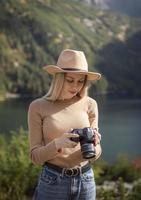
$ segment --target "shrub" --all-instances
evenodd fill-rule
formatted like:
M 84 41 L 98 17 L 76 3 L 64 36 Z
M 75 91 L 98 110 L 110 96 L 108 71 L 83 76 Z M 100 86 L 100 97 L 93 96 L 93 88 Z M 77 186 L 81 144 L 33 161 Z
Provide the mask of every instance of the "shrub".
M 128 182 L 132 182 L 137 179 L 141 177 L 141 170 L 135 169 L 135 168 L 125 155 L 120 155 L 115 163 L 111 164 L 106 164 L 102 165 L 103 172 L 99 178 L 100 179 L 102 180 L 102 178 L 109 180 L 115 181 L 119 179 L 119 177 L 122 177 L 123 181 Z
M 0 134 L 0 195 L 0 199 L 5 200 L 26 200 L 32 196 L 34 190 L 37 183 L 39 172 L 41 169 L 41 167 L 33 166 L 29 158 L 28 133 L 21 128 L 18 132 L 12 131 L 11 134 L 7 138 Z M 126 158 L 119 158 L 115 164 L 110 165 L 105 162 L 99 161 L 94 163 L 94 170 L 96 181 L 97 186 L 100 184 L 97 188 L 97 200 L 113 200 L 117 199 L 124 200 L 134 200 L 132 199 L 140 200 L 141 186 L 140 182 L 141 172 L 140 170 L 136 170 Z M 104 180 L 114 180 L 115 187 L 110 190 L 106 190 L 103 186 Z M 133 189 L 128 192 L 124 185 L 124 181 L 132 181 Z M 139 179 L 139 182 L 134 180 Z
M 131 193 L 128 198 L 128 200 L 141 200 L 141 178 L 136 184 L 135 183 Z
M 29 149 L 28 144 L 27 138 L 28 138 L 27 132 L 22 129 L 21 129 L 17 132 L 19 133 L 13 132 L 11 132 L 11 135 L 8 141 L 1 136 L 0 139 L 0 161 L 1 159 L 0 166 L 0 199 L 5 200 L 22 200 L 26 199 L 26 195 L 31 196 L 37 180 L 39 171 L 39 167 L 37 167 L 33 166 L 29 158 L 29 154 L 28 149 Z

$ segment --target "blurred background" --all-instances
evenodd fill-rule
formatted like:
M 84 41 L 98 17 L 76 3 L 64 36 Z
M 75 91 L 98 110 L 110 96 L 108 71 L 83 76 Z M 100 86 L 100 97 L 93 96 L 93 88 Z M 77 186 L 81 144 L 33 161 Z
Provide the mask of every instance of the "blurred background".
M 27 136 L 27 114 L 29 103 L 34 99 L 40 97 L 46 93 L 50 85 L 51 78 L 47 73 L 42 70 L 43 66 L 49 64 L 55 64 L 62 49 L 70 48 L 84 51 L 88 60 L 90 70 L 102 73 L 102 79 L 92 86 L 89 92 L 90 96 L 97 100 L 99 111 L 99 126 L 102 137 L 102 146 L 103 152 L 101 158 L 101 162 L 105 162 L 109 165 L 114 165 L 120 156 L 120 165 L 127 159 L 129 163 L 133 163 L 134 167 L 141 168 L 141 91 L 141 1 L 139 0 L 52 0 L 1 0 L 0 3 L 0 137 L 1 147 L 0 154 L 1 160 L 5 158 L 9 149 L 5 150 L 8 142 L 16 140 L 11 138 L 17 138 L 22 147 L 21 140 L 25 140 L 21 137 L 21 132 Z M 4 191 L 0 197 L 3 200 L 7 198 Z M 17 143 L 12 142 L 11 146 L 12 150 Z M 139 197 L 134 198 L 132 195 L 131 199 L 139 200 Z M 98 177 L 103 173 L 97 171 Z M 23 198 L 16 196 L 14 200 Z M 103 199 L 110 200 L 110 196 Z M 1 179 L 0 186 L 4 184 Z M 8 185 L 5 190 L 9 192 Z M 125 156 L 122 161 L 121 157 Z M 23 164 L 25 158 L 22 159 Z M 131 176 L 127 173 L 127 177 Z

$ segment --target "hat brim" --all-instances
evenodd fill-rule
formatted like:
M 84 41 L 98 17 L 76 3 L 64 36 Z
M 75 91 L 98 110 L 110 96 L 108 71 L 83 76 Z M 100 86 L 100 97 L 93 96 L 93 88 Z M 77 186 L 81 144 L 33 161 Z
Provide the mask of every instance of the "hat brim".
M 93 72 L 89 72 L 81 70 L 76 70 L 78 71 L 74 70 L 66 70 L 54 65 L 47 65 L 49 66 L 44 66 L 43 69 L 49 73 L 49 74 L 54 75 L 58 73 L 71 73 L 82 74 L 87 75 L 89 81 L 90 80 L 99 80 L 101 78 L 101 74 L 99 73 Z

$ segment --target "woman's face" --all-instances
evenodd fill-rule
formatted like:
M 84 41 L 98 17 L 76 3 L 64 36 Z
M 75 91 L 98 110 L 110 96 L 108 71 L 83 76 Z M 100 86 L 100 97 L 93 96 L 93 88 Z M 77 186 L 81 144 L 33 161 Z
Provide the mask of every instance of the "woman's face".
M 79 93 L 83 86 L 85 82 L 86 76 L 82 74 L 66 73 L 65 75 L 65 79 L 63 88 L 61 94 L 61 99 L 70 99 L 77 95 Z

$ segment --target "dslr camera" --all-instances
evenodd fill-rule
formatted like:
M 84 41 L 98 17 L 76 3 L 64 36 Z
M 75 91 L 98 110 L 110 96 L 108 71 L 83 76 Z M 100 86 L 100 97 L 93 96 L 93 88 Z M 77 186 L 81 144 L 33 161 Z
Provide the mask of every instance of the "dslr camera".
M 73 133 L 77 134 L 80 136 L 77 138 L 73 138 L 71 137 L 70 139 L 75 142 L 80 142 L 81 150 L 82 154 L 84 159 L 89 159 L 95 157 L 96 153 L 94 145 L 94 135 L 95 137 L 94 131 L 93 129 L 89 127 L 86 127 L 82 129 L 74 129 L 70 132 Z

